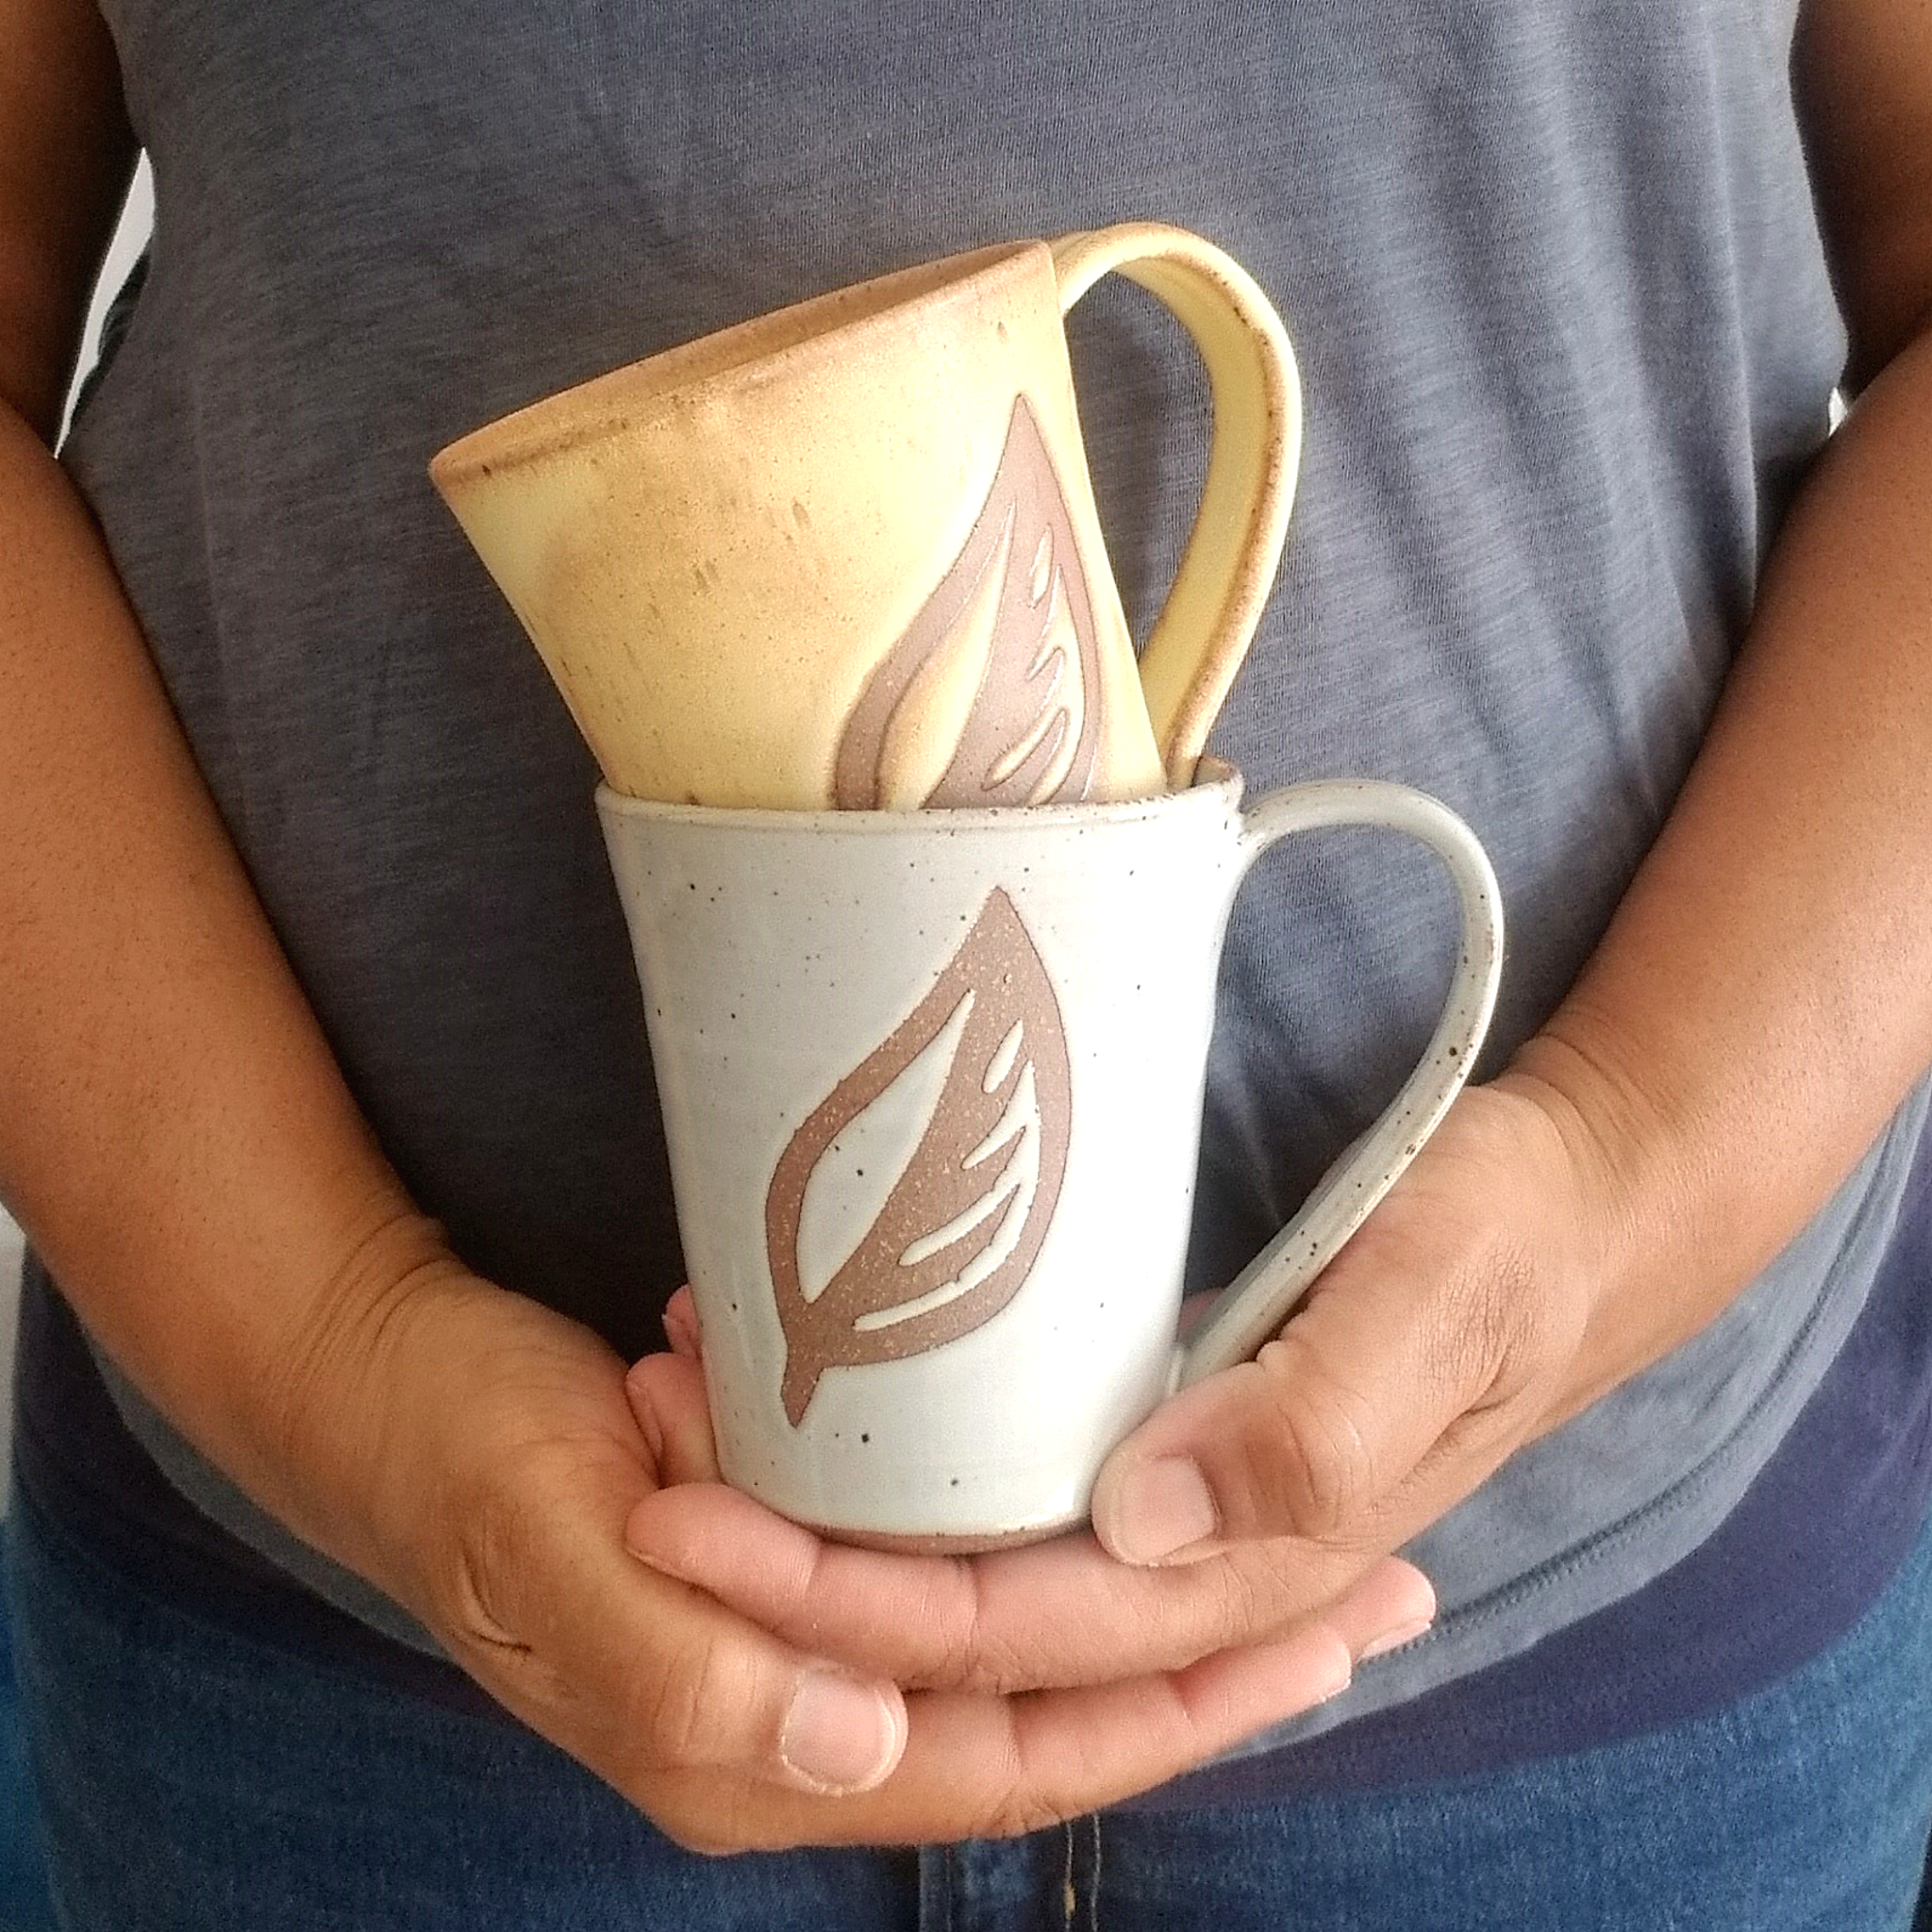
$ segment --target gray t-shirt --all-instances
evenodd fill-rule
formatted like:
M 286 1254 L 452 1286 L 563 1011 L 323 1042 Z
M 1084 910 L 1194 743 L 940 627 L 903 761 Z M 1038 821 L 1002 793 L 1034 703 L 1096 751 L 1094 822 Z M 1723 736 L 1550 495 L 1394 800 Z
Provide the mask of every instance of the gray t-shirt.
M 1515 0 L 1433 8 L 1389 0 L 1153 7 L 1132 0 L 858 9 L 796 0 L 448 4 L 107 0 L 135 125 L 156 161 L 153 270 L 69 446 L 196 754 L 351 1085 L 404 1177 L 475 1266 L 644 1352 L 681 1271 L 636 984 L 590 800 L 594 770 L 535 656 L 425 479 L 427 457 L 451 437 L 541 393 L 802 295 L 986 241 L 1159 216 L 1215 238 L 1279 301 L 1307 384 L 1307 458 L 1280 588 L 1213 743 L 1259 787 L 1326 774 L 1395 777 L 1444 797 L 1483 837 L 1504 882 L 1511 941 L 1490 1070 L 1550 1012 L 1596 941 L 1692 758 L 1751 608 L 1759 562 L 1797 474 L 1821 442 L 1844 351 L 1790 99 L 1790 0 Z M 1760 1467 L 1843 1338 L 1872 1281 L 1924 1107 L 1918 1097 L 1809 1230 L 1704 1335 L 1514 1460 L 1413 1547 L 1443 1604 L 1431 1640 L 1375 1667 L 1305 1728 L 1409 1694 L 1512 1652 L 1644 1583 L 1707 1536 Z M 1208 1104 L 1194 1278 L 1224 1280 L 1259 1245 L 1418 1058 L 1446 982 L 1453 915 L 1428 860 L 1373 834 L 1332 834 L 1269 860 L 1244 891 L 1229 938 Z M 1144 631 L 1191 517 L 1205 437 L 1203 386 L 1176 328 L 1134 290 L 1103 287 L 1072 324 L 1090 452 L 1127 608 Z M 411 1641 L 428 1641 L 402 1613 L 263 1519 L 109 1371 L 125 1416 L 189 1496 L 320 1591 Z

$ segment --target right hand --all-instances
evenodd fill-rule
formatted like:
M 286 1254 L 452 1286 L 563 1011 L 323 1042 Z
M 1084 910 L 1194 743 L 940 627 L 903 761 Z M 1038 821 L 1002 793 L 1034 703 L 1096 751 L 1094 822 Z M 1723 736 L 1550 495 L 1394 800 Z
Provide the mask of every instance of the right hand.
M 1356 1658 L 1384 1633 L 1413 1622 L 1428 1588 L 1407 1565 L 1389 1559 L 1319 1613 L 1248 1647 L 1111 1683 L 1008 1697 L 995 1689 L 915 1690 L 819 1661 L 691 1587 L 641 1565 L 625 1548 L 625 1522 L 640 1499 L 667 1485 L 718 1481 L 700 1366 L 679 1354 L 648 1357 L 630 1373 L 590 1330 L 467 1274 L 432 1272 L 389 1303 L 347 1391 L 338 1385 L 331 1411 L 372 1424 L 368 1505 L 382 1559 L 375 1580 L 422 1620 L 459 1664 L 514 1714 L 615 1787 L 680 1843 L 708 1852 L 825 1842 L 931 1842 L 1030 1830 L 1147 1789 L 1341 1688 Z

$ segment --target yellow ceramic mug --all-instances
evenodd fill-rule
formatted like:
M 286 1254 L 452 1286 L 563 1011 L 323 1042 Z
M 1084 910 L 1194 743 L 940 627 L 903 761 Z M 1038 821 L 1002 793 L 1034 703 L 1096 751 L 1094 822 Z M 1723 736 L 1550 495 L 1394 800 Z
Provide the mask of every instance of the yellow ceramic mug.
M 640 799 L 779 808 L 967 807 L 1130 799 L 1185 784 L 1250 641 L 1278 563 L 1298 464 L 1301 407 L 1292 354 L 1279 318 L 1250 276 L 1211 244 L 1176 228 L 1141 222 L 1060 239 L 994 246 L 895 274 L 742 324 L 543 400 L 455 442 L 432 461 L 431 475 L 537 645 L 613 790 Z M 1169 600 L 1138 666 L 1102 541 L 1078 424 L 1061 316 L 1103 275 L 1117 268 L 1167 303 L 1197 341 L 1210 378 L 1215 427 L 1202 507 Z

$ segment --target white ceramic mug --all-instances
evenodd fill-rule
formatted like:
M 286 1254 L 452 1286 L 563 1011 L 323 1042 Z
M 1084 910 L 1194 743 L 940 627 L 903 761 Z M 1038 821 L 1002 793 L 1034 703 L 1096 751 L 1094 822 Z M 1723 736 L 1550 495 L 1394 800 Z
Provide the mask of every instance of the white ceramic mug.
M 1084 1520 L 1094 1476 L 1109 1449 L 1175 1386 L 1254 1353 L 1405 1168 L 1466 1079 L 1493 1007 L 1503 944 L 1497 882 L 1473 832 L 1438 801 L 1394 784 L 1329 781 L 1277 791 L 1243 813 L 1239 774 L 1209 761 L 1190 790 L 1126 804 L 928 813 L 769 811 L 651 804 L 601 789 L 597 800 L 641 975 L 721 1463 L 726 1478 L 784 1514 L 847 1540 L 959 1551 L 1041 1538 Z M 1424 1058 L 1389 1108 L 1181 1348 L 1175 1342 L 1219 957 L 1232 901 L 1251 864 L 1291 831 L 1361 823 L 1417 835 L 1444 860 L 1457 887 L 1462 941 L 1448 1001 Z

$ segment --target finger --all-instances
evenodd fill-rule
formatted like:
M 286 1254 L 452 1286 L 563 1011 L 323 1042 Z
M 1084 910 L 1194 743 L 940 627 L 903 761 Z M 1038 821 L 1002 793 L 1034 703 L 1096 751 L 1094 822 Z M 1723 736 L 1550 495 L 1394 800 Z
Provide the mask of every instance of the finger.
M 1337 1694 L 1350 1682 L 1351 1658 L 1329 1632 L 1311 1629 L 1267 1645 L 1214 1656 L 1180 1671 L 1014 1700 L 934 1692 L 917 1714 L 918 1749 L 895 1776 L 855 1807 L 872 1814 L 859 1834 L 881 1832 L 894 1841 L 931 1841 L 937 1828 L 948 1838 L 1014 1836 L 1093 1810 L 1157 1786 L 1257 1734 Z
M 1375 1560 L 1356 1583 L 1322 1609 L 1319 1617 L 1340 1635 L 1357 1662 L 1377 1657 L 1417 1639 L 1433 1625 L 1438 1607 L 1435 1591 L 1424 1574 L 1402 1558 L 1391 1557 Z
M 667 1485 L 715 1483 L 721 1479 L 702 1369 L 696 1359 L 671 1353 L 641 1357 L 625 1374 L 625 1389 L 631 1411 L 651 1451 L 659 1483 Z
M 1084 1684 L 1184 1666 L 1211 1652 L 1274 1634 L 1357 1583 L 1370 1558 L 1287 1544 L 1234 1552 L 1219 1565 L 1135 1570 L 1115 1562 L 1084 1532 L 1024 1549 L 968 1559 L 908 1556 L 840 1546 L 782 1519 L 744 1495 L 698 1488 L 663 1491 L 638 1503 L 625 1524 L 625 1542 L 644 1562 L 706 1590 L 756 1624 L 800 1646 L 910 1685 L 1012 1691 Z M 1396 1578 L 1392 1596 L 1364 1600 L 1387 1608 L 1383 1624 L 1360 1641 L 1412 1627 L 1434 1610 L 1428 1584 L 1411 1566 L 1391 1560 L 1383 1579 Z
M 1206 1379 L 1162 1406 L 1108 1458 L 1096 1483 L 1092 1509 L 1096 1534 L 1110 1553 L 1128 1564 L 1189 1563 L 1250 1540 L 1290 1537 L 1306 1542 L 1365 1549 L 1395 1547 L 1496 1467 L 1519 1436 L 1514 1409 L 1490 1401 L 1498 1370 L 1493 1324 L 1470 1317 L 1475 1298 L 1455 1280 L 1437 1282 L 1371 1248 L 1342 1257 L 1318 1292 L 1255 1359 Z M 1462 1459 L 1453 1467 L 1437 1455 L 1453 1434 Z M 1421 1490 L 1414 1478 L 1433 1457 L 1440 1480 Z
M 691 1290 L 686 1285 L 679 1288 L 667 1304 L 662 1319 L 666 1335 L 674 1353 L 698 1361 L 702 1357 L 702 1332 Z
M 1103 1807 L 1154 1787 L 1339 1693 L 1352 1678 L 1352 1651 L 1335 1624 L 1318 1621 L 1270 1642 L 1223 1652 L 1181 1670 L 1017 1699 L 937 1691 L 908 1699 L 909 1740 L 898 1770 L 883 1784 L 862 1795 L 831 1803 L 782 1793 L 738 1820 L 751 1843 L 772 1846 L 808 1842 L 917 1843 L 1019 1834 Z

